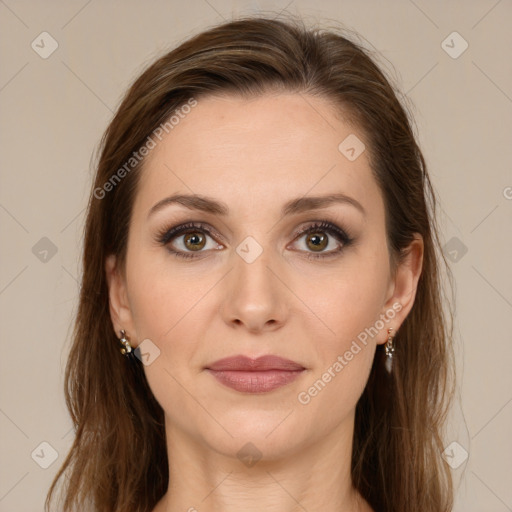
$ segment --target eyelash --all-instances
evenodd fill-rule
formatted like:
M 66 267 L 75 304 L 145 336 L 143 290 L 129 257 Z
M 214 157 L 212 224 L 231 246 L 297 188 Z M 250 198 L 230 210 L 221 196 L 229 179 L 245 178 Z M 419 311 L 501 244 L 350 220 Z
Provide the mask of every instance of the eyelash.
M 310 233 L 324 232 L 334 236 L 342 244 L 341 248 L 325 253 L 309 253 L 306 257 L 309 259 L 321 259 L 333 257 L 340 253 L 355 241 L 348 233 L 331 222 L 327 220 L 321 220 L 299 231 L 294 234 L 294 240 Z M 165 228 L 159 231 L 156 236 L 157 240 L 161 245 L 166 246 L 170 241 L 179 236 L 192 232 L 203 232 L 214 238 L 214 233 L 209 226 L 200 222 L 191 222 L 189 223 L 176 226 L 169 229 Z M 189 259 L 199 257 L 192 253 L 177 251 L 167 248 L 174 256 Z

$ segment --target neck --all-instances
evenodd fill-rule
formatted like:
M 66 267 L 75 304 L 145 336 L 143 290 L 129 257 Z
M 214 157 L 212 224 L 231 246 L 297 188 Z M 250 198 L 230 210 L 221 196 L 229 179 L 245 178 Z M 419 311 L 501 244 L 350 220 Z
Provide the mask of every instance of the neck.
M 236 456 L 240 448 L 231 455 L 210 449 L 181 430 L 175 428 L 167 422 L 167 439 L 169 459 L 169 489 L 152 512 L 231 512 L 243 510 L 249 512 L 302 512 L 306 510 L 322 510 L 326 512 L 373 512 L 370 506 L 352 486 L 350 472 L 352 430 L 335 430 L 328 436 L 306 446 L 297 446 L 294 452 L 276 457 L 266 457 L 251 443 L 244 449 L 245 457 Z M 273 452 L 266 445 L 267 454 Z

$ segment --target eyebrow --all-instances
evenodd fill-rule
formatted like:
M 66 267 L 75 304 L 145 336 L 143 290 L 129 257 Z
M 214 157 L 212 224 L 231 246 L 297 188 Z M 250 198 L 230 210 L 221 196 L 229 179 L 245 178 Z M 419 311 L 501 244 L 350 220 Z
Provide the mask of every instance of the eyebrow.
M 287 216 L 313 210 L 325 208 L 333 204 L 347 204 L 353 206 L 365 216 L 366 212 L 362 205 L 355 199 L 342 193 L 336 193 L 322 196 L 305 196 L 291 200 L 284 204 L 281 213 L 282 216 Z M 179 204 L 191 210 L 197 210 L 218 215 L 225 216 L 229 215 L 229 207 L 224 203 L 207 196 L 192 194 L 176 194 L 165 198 L 154 205 L 150 210 L 148 214 L 148 218 L 158 211 L 171 204 Z

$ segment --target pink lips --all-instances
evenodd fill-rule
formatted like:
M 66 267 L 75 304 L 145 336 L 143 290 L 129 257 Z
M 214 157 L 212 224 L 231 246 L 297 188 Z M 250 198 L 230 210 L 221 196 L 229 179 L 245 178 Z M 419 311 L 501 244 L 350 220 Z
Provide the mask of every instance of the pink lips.
M 297 378 L 305 369 L 303 366 L 293 361 L 276 356 L 270 355 L 260 357 L 256 359 L 252 359 L 242 355 L 221 359 L 205 368 L 219 381 L 223 384 L 231 388 L 241 392 L 256 393 L 268 392 L 285 385 Z

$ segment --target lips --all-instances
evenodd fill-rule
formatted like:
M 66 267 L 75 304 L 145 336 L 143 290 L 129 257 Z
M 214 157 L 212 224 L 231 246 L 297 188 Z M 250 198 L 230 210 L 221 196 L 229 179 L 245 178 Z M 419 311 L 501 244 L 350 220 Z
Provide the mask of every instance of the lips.
M 282 358 L 278 356 L 269 355 L 254 359 L 241 355 L 233 357 L 225 358 L 217 361 L 205 368 L 208 372 L 224 385 L 240 392 L 251 393 L 263 393 L 268 392 L 283 386 L 291 382 L 301 375 L 306 369 L 301 365 L 291 360 Z
M 301 365 L 291 360 L 272 355 L 262 356 L 256 359 L 252 359 L 242 355 L 237 355 L 239 356 L 230 357 L 219 360 L 205 368 L 216 371 L 261 371 L 276 370 L 291 371 L 304 370 L 305 368 Z

